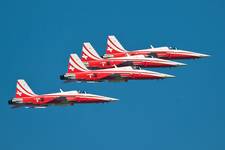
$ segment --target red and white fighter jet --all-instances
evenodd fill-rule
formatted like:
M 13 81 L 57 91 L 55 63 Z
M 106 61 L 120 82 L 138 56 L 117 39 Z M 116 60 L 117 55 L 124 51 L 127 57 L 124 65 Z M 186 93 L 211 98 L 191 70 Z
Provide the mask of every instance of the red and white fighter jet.
M 86 42 L 87 43 L 83 43 L 82 52 L 82 57 L 81 59 L 82 61 L 88 68 L 93 69 L 94 69 L 113 68 L 116 64 L 117 67 L 128 66 L 150 67 L 173 67 L 186 65 L 184 63 L 180 63 L 168 60 L 161 59 L 157 58 L 147 58 L 143 55 L 128 56 L 122 57 L 118 57 L 105 59 L 101 58 L 94 48 L 92 46 L 90 43 Z
M 127 55 L 127 54 L 132 55 L 143 55 L 146 57 L 153 57 L 165 59 L 193 59 L 197 58 L 208 57 L 209 55 L 199 53 L 191 52 L 192 51 L 179 50 L 175 48 L 169 47 L 155 47 L 151 46 L 151 48 L 138 50 L 130 51 L 126 50 L 117 39 L 116 37 L 112 35 L 113 36 L 108 36 L 107 41 L 107 46 L 106 53 L 104 56 L 104 58 L 117 57 L 123 57 Z
M 98 95 L 90 94 L 85 93 L 87 92 L 71 91 L 64 92 L 60 89 L 59 93 L 46 94 L 40 95 L 35 94 L 24 80 L 21 79 L 17 81 L 16 90 L 16 97 L 8 101 L 8 104 L 12 105 L 14 109 L 15 108 L 19 107 L 38 108 L 44 108 L 51 105 L 72 105 L 76 103 L 100 103 L 109 102 L 117 100 L 118 99 Z
M 111 81 L 122 81 L 135 80 L 154 79 L 161 79 L 175 77 L 175 76 L 156 72 L 138 69 L 130 66 L 126 67 L 118 67 L 106 69 L 90 70 L 85 66 L 77 55 L 78 54 L 71 54 L 69 60 L 68 66 L 68 70 L 66 74 L 60 76 L 61 81 L 62 80 L 69 81 L 77 81 L 92 82 Z

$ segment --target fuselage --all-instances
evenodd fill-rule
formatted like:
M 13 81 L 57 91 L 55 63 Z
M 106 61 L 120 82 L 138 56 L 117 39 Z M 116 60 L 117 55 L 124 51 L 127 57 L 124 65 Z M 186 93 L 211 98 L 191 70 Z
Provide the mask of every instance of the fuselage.
M 172 61 L 156 58 L 147 58 L 143 55 L 132 55 L 134 56 L 116 57 L 96 60 L 84 61 L 82 62 L 89 68 L 95 69 L 97 68 L 101 69 L 106 68 L 112 68 L 116 66 L 118 67 L 129 66 L 137 66 L 145 68 L 146 67 L 172 67 L 181 66 L 185 65 L 185 64 Z
M 37 95 L 26 97 L 18 98 L 14 98 L 8 102 L 8 103 L 12 105 L 25 106 L 31 107 L 34 106 L 40 106 L 59 105 L 72 105 L 75 103 L 100 103 L 109 102 L 117 99 L 98 95 L 83 93 L 77 92 L 79 91 L 70 91 L 68 92 L 64 92 L 49 94 Z
M 133 69 L 133 68 L 129 66 L 127 67 L 120 67 L 105 69 L 93 70 L 89 70 L 81 72 L 72 73 L 68 73 L 61 77 L 62 80 L 69 80 L 88 81 L 102 81 L 107 80 L 111 81 L 115 80 L 124 81 L 131 80 L 150 79 L 161 79 L 165 78 L 174 77 L 174 76 L 166 74 L 150 71 L 138 69 Z
M 123 57 L 127 55 L 127 54 L 132 56 L 135 55 L 144 55 L 146 57 L 153 57 L 165 59 L 193 59 L 205 57 L 208 57 L 209 55 L 198 53 L 193 52 L 189 51 L 181 50 L 172 49 L 167 47 L 159 47 L 157 48 L 152 48 L 140 50 L 128 51 L 121 52 L 119 53 L 115 51 L 109 54 L 106 54 L 105 57 Z

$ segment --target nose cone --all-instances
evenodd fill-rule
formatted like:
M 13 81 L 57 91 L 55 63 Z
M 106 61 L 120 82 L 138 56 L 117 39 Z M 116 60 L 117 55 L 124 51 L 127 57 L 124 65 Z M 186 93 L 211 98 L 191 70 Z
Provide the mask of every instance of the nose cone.
M 161 77 L 164 78 L 175 78 L 175 76 L 173 75 L 165 74 L 161 74 Z
M 188 52 L 187 54 L 186 52 L 187 56 L 192 56 L 194 58 L 203 58 L 211 56 L 210 55 L 199 53 L 192 52 Z
M 172 61 L 167 60 L 165 63 L 173 67 L 186 66 L 186 65 L 187 64 L 183 63 Z
M 157 73 L 155 75 L 159 77 L 157 78 L 163 78 L 161 79 L 168 78 L 175 78 L 175 76 L 173 75 L 166 74 L 162 73 L 158 73 L 154 72 Z
M 177 62 L 175 62 L 175 66 L 186 66 L 188 64 Z
M 156 79 L 160 79 L 169 78 L 173 78 L 176 76 L 167 74 L 151 71 L 147 71 L 145 72 L 149 74 L 148 75 L 151 77 L 149 78 Z
M 114 101 L 118 101 L 119 99 L 108 97 L 104 97 L 104 101 L 110 102 Z
M 107 102 L 118 101 L 118 99 L 104 96 L 100 96 L 96 97 L 96 99 L 103 102 Z
M 115 98 L 107 97 L 107 101 L 118 101 L 120 99 Z
M 197 54 L 199 58 L 209 57 L 210 55 L 198 53 Z
M 158 67 L 175 67 L 180 66 L 184 66 L 187 64 L 182 63 L 169 60 L 156 58 L 149 58 L 151 59 L 150 63 L 151 61 L 154 65 L 155 62 L 155 66 Z
M 178 52 L 182 58 L 182 54 L 184 58 L 203 58 L 211 56 L 210 55 L 199 53 L 188 51 L 182 51 L 182 49 L 180 54 L 178 50 Z

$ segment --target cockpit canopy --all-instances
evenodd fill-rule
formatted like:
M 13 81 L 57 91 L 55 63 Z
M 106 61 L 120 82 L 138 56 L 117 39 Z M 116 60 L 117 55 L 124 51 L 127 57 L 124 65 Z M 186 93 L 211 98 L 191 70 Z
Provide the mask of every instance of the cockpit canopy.
M 173 46 L 167 47 L 171 50 L 177 50 L 177 47 Z
M 133 69 L 137 70 L 141 70 L 141 67 L 139 66 L 132 66 Z
M 78 93 L 86 94 L 88 92 L 81 90 L 79 90 Z

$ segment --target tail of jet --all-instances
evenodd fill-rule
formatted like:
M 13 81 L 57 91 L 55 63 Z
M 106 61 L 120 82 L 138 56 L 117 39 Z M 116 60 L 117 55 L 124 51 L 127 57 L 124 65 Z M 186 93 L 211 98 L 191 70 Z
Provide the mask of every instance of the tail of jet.
M 17 82 L 16 89 L 16 98 L 28 97 L 32 97 L 32 96 L 36 95 L 31 89 L 28 84 L 27 84 L 25 80 L 21 79 L 20 78 Z
M 81 60 L 84 61 L 99 60 L 101 60 L 102 59 L 96 51 L 89 42 L 85 42 L 84 44 L 83 42 L 82 52 L 82 56 Z
M 85 65 L 84 65 L 80 59 L 77 54 L 71 54 L 69 59 L 68 68 L 68 73 L 72 73 L 79 72 L 87 71 L 88 70 Z
M 114 35 L 110 35 L 109 37 L 108 35 L 107 42 L 106 54 L 121 53 L 127 52 L 121 44 Z

